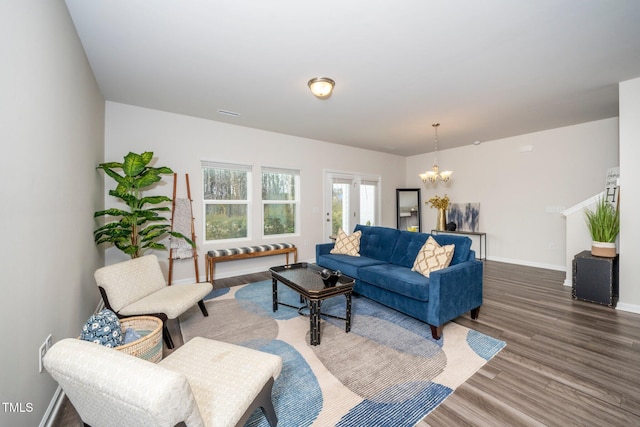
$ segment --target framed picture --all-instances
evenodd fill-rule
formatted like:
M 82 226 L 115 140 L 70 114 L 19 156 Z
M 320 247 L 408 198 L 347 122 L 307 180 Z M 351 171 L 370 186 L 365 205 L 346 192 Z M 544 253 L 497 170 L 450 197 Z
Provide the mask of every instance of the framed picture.
M 479 217 L 480 203 L 450 203 L 448 213 L 447 222 L 455 222 L 457 231 L 464 231 L 479 232 Z

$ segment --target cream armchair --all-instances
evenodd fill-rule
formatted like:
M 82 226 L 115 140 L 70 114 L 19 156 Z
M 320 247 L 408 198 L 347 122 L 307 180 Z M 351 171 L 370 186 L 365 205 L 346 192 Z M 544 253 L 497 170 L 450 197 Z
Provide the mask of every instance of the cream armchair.
M 209 315 L 202 299 L 212 290 L 212 286 L 209 282 L 168 286 L 159 265 L 157 257 L 153 254 L 100 268 L 95 272 L 94 276 L 106 307 L 114 312 L 121 318 L 134 316 L 149 315 L 163 319 L 163 336 L 168 348 L 174 348 L 171 336 L 166 325 L 166 320 L 176 318 L 197 303 L 205 317 Z
M 172 427 L 183 422 L 187 426 L 242 426 L 256 408 L 260 407 L 272 427 L 276 427 L 277 419 L 271 397 L 272 385 L 282 370 L 282 360 L 279 356 L 235 345 L 203 338 L 193 338 L 157 364 L 93 343 L 77 339 L 67 338 L 55 343 L 43 359 L 44 367 L 59 384 L 84 422 L 94 427 L 109 426 L 161 426 Z

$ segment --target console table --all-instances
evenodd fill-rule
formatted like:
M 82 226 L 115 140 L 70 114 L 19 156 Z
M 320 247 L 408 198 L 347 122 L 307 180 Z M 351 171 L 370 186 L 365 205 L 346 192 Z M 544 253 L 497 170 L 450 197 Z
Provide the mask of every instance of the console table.
M 458 231 L 440 230 L 432 229 L 430 234 L 459 234 L 473 236 L 479 236 L 479 260 L 486 260 L 486 232 L 462 231 Z M 484 243 L 484 253 L 483 250 L 483 241 Z

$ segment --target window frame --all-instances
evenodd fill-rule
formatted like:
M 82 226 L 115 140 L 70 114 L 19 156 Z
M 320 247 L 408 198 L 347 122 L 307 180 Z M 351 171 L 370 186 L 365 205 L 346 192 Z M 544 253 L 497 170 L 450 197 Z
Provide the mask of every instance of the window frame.
M 260 182 L 261 222 L 261 234 L 263 239 L 287 237 L 296 236 L 300 236 L 301 204 L 301 171 L 297 169 L 277 167 L 262 166 L 260 172 Z M 265 205 L 279 205 L 293 205 L 295 210 L 294 221 L 294 233 L 269 234 L 265 234 Z M 263 199 L 263 186 L 262 188 L 263 177 L 265 173 L 276 173 L 292 175 L 294 180 L 294 199 L 281 200 Z
M 201 160 L 201 182 L 203 186 L 202 190 L 203 234 L 203 244 L 223 242 L 237 242 L 250 241 L 252 238 L 253 197 L 253 165 L 248 164 L 225 162 L 209 161 Z M 220 239 L 208 239 L 207 230 L 207 207 L 211 205 L 246 205 L 246 236 Z M 247 192 L 246 199 L 235 200 L 229 199 L 209 199 L 205 198 L 205 190 L 204 179 L 205 169 L 219 169 L 233 171 L 241 171 L 246 173 Z

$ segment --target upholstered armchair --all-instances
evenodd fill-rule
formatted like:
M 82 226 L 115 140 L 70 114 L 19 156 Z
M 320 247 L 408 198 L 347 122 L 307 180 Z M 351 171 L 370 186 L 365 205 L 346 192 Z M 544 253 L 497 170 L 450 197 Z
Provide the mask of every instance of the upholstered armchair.
M 166 324 L 167 319 L 175 319 L 187 310 L 197 303 L 205 317 L 209 315 L 202 299 L 212 290 L 212 286 L 209 282 L 167 286 L 156 255 L 148 255 L 100 268 L 95 272 L 94 276 L 106 307 L 114 312 L 120 318 L 147 315 L 158 317 L 163 321 L 163 336 L 168 348 L 174 348 L 172 339 Z
M 279 356 L 235 345 L 203 338 L 193 338 L 157 364 L 136 357 L 101 345 L 69 337 L 54 344 L 43 359 L 44 367 L 59 384 L 80 416 L 83 422 L 94 427 L 109 426 L 161 426 L 172 427 L 182 423 L 188 426 L 242 426 L 258 406 L 272 427 L 276 427 L 277 419 L 271 397 L 272 385 L 282 369 L 282 360 Z

